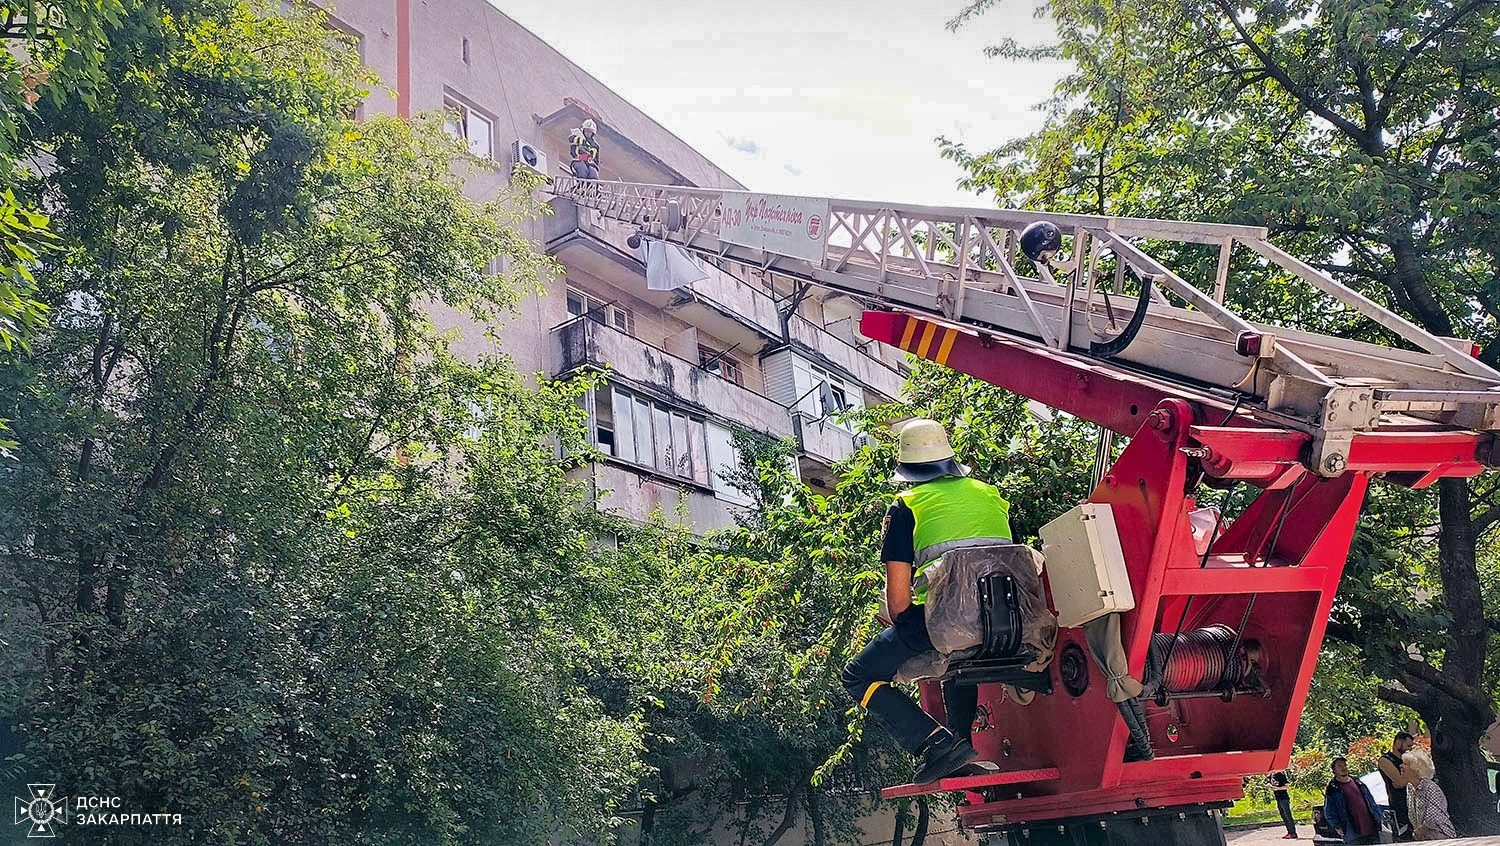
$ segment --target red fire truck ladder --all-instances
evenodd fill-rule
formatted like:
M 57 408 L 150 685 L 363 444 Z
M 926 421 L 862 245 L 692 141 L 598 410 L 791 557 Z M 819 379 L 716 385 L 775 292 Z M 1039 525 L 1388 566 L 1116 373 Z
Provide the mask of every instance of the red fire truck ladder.
M 1100 475 L 1088 501 L 1111 506 L 1136 606 L 1121 616 L 1122 641 L 1133 677 L 1143 677 L 1154 642 L 1171 641 L 1169 674 L 1145 709 L 1156 758 L 1124 764 L 1127 731 L 1079 629 L 1060 631 L 1054 664 L 1055 692 L 1022 706 L 997 685 L 981 687 L 982 724 L 974 744 L 1001 772 L 884 790 L 887 798 L 946 790 L 967 794 L 958 811 L 965 824 L 1012 843 L 1223 842 L 1213 809 L 1241 795 L 1241 777 L 1285 768 L 1366 488 L 1372 475 L 1420 489 L 1443 477 L 1471 477 L 1493 466 L 1492 443 L 1500 422 L 1500 374 L 1475 358 L 1468 342 L 1434 336 L 1269 242 L 1266 229 L 1248 226 L 965 208 L 939 208 L 563 178 L 550 185 L 555 196 L 705 257 L 845 293 L 865 304 L 861 333 L 1094 423 L 1130 442 Z M 1391 344 L 1374 344 L 1246 320 L 1227 306 L 1233 291 L 1274 274 L 1319 293 L 1320 313 L 1373 321 Z M 1248 507 L 1226 526 L 1215 526 L 1205 555 L 1196 551 L 1188 517 L 1199 482 L 1258 488 Z M 1045 219 L 1064 235 L 1055 257 L 1034 263 L 1017 257 L 1020 230 Z M 1193 264 L 1215 270 L 1191 281 L 1169 267 Z M 923 706 L 941 718 L 941 700 L 927 684 Z M 1214 644 L 1231 637 L 1231 656 L 1214 664 Z

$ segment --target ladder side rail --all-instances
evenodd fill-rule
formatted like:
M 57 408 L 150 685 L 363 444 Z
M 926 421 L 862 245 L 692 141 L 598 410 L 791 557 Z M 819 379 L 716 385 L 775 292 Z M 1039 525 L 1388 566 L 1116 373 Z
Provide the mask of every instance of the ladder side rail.
M 1482 419 L 1500 418 L 1500 395 L 1491 398 L 1485 390 L 1500 383 L 1500 374 L 1265 242 L 1263 228 L 1009 211 L 993 212 L 830 200 L 830 235 L 821 264 L 724 242 L 717 236 L 725 197 L 752 193 L 670 186 L 652 186 L 557 177 L 552 191 L 621 222 L 643 224 L 648 233 L 714 258 L 726 258 L 877 302 L 914 310 L 964 325 L 986 326 L 1056 344 L 1053 322 L 1065 338 L 1088 313 L 1074 308 L 1065 321 L 1059 304 L 1050 308 L 1047 299 L 1065 300 L 1066 287 L 1021 277 L 1003 255 L 989 229 L 999 228 L 1010 244 L 1016 228 L 1034 220 L 1093 225 L 1074 232 L 1075 247 L 1087 231 L 1119 251 L 1125 261 L 1156 277 L 1167 288 L 1198 308 L 1199 312 L 1168 305 L 1152 309 L 1140 342 L 1149 347 L 1154 340 L 1185 354 L 1191 345 L 1195 365 L 1202 354 L 1226 363 L 1233 360 L 1219 348 L 1240 331 L 1262 331 L 1293 342 L 1278 345 L 1275 355 L 1286 374 L 1329 390 L 1338 386 L 1298 353 L 1331 367 L 1335 375 L 1386 390 L 1463 391 L 1462 400 L 1424 395 L 1401 399 L 1418 405 L 1399 410 L 1441 414 L 1444 403 L 1463 402 L 1492 408 Z M 1373 317 L 1431 352 L 1421 353 L 1243 321 L 1124 238 L 1149 237 L 1226 245 L 1238 238 L 1270 260 L 1313 283 L 1319 289 Z M 951 264 L 922 254 L 911 234 L 922 227 L 968 259 L 976 248 L 981 262 L 986 251 L 995 257 L 999 273 L 972 265 L 958 268 L 962 296 L 976 298 L 961 314 L 947 314 L 953 307 Z M 1235 385 L 1204 366 L 1184 368 L 1144 363 L 1204 384 Z M 685 226 L 666 232 L 663 219 L 669 202 L 680 203 Z M 1316 419 L 1311 404 L 1314 394 L 1304 389 L 1297 393 L 1297 413 Z M 941 226 L 948 222 L 969 232 L 961 245 L 948 238 Z M 832 235 L 840 225 L 853 236 L 847 248 L 834 245 Z M 1140 364 L 1138 351 L 1127 350 L 1119 360 Z M 1196 333 L 1205 343 L 1184 345 Z
M 1354 308 L 1377 323 L 1429 352 L 1440 356 L 1449 364 L 1466 373 L 1492 379 L 1500 379 L 1500 373 L 1478 360 L 1461 352 L 1448 343 L 1354 290 L 1264 240 L 1246 241 L 1249 247 L 1272 262 L 1298 276 L 1337 300 Z
M 1261 239 L 1268 237 L 1268 230 L 1263 227 L 1229 224 L 1057 213 L 1004 209 L 979 209 L 963 207 L 942 207 L 870 201 L 832 199 L 830 210 L 873 213 L 883 210 L 893 210 L 906 217 L 943 223 L 958 224 L 966 217 L 972 217 L 994 228 L 1021 229 L 1033 222 L 1047 219 L 1065 230 L 1081 228 L 1113 231 L 1122 236 L 1218 245 L 1226 238 Z
M 1182 279 L 1163 265 L 1114 233 L 1099 231 L 1098 236 L 1108 241 L 1123 259 L 1156 277 L 1158 282 L 1164 283 L 1185 300 L 1211 316 L 1223 326 L 1237 332 L 1255 332 L 1254 327 Z M 1274 360 L 1291 375 L 1331 388 L 1336 386 L 1325 375 L 1290 351 L 1277 349 Z

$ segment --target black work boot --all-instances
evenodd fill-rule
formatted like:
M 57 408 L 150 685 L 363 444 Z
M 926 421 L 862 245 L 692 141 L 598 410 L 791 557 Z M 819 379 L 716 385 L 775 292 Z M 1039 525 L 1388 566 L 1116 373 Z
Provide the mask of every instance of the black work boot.
M 969 742 L 956 736 L 942 728 L 922 750 L 918 768 L 914 778 L 915 784 L 925 784 L 956 774 L 977 759 L 978 755 Z

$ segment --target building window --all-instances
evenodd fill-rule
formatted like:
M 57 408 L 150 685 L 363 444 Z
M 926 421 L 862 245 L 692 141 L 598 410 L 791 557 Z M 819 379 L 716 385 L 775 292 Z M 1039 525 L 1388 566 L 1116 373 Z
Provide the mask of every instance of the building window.
M 461 49 L 462 61 L 466 64 L 470 64 L 471 55 L 470 40 L 466 36 L 462 41 Z
M 822 420 L 838 412 L 863 407 L 862 395 L 858 385 L 849 382 L 824 369 L 799 359 L 793 359 L 793 378 L 797 399 L 796 410 L 809 419 Z M 835 423 L 849 431 L 854 431 L 848 425 Z
M 711 348 L 700 344 L 698 348 L 700 365 L 704 370 L 725 379 L 743 387 L 743 376 L 740 362 L 725 352 L 715 350 Z
M 471 154 L 482 158 L 493 159 L 493 120 L 469 106 L 448 96 L 444 101 L 444 107 L 447 114 L 444 123 L 444 128 L 449 134 L 466 140 Z
M 633 314 L 630 310 L 613 303 L 607 303 L 570 287 L 567 291 L 567 310 L 570 317 L 586 317 L 600 324 L 609 326 L 627 335 L 634 336 L 634 323 Z
M 752 499 L 743 491 L 730 482 L 728 475 L 738 472 L 740 463 L 740 455 L 735 445 L 732 431 L 727 427 L 707 420 L 706 430 L 711 480 L 712 485 L 718 498 L 738 505 L 752 505 Z
M 595 396 L 596 443 L 601 451 L 623 461 L 653 469 L 662 474 L 709 487 L 711 483 L 709 452 L 705 421 L 664 404 L 613 386 L 605 386 L 597 390 Z

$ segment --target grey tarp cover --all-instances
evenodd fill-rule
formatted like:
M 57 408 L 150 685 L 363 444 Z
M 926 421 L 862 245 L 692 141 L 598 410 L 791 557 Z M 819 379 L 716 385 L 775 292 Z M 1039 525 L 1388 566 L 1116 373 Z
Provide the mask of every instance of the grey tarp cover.
M 1144 688 L 1140 681 L 1129 675 L 1127 657 L 1122 645 L 1119 613 L 1111 613 L 1095 619 L 1084 625 L 1085 636 L 1092 656 L 1107 678 L 1106 693 L 1113 702 L 1119 703 L 1139 696 Z
M 1010 574 L 1015 581 L 1021 614 L 1023 649 L 1030 647 L 1034 659 L 1025 669 L 1038 673 L 1051 664 L 1057 631 L 1056 617 L 1047 606 L 1041 578 L 1042 555 L 1019 543 L 957 549 L 949 552 L 924 570 L 922 578 L 927 582 L 926 626 L 935 650 L 912 658 L 901 667 L 896 676 L 896 681 L 910 681 L 942 675 L 951 661 L 968 657 L 982 642 L 978 584 L 982 577 L 998 572 Z

